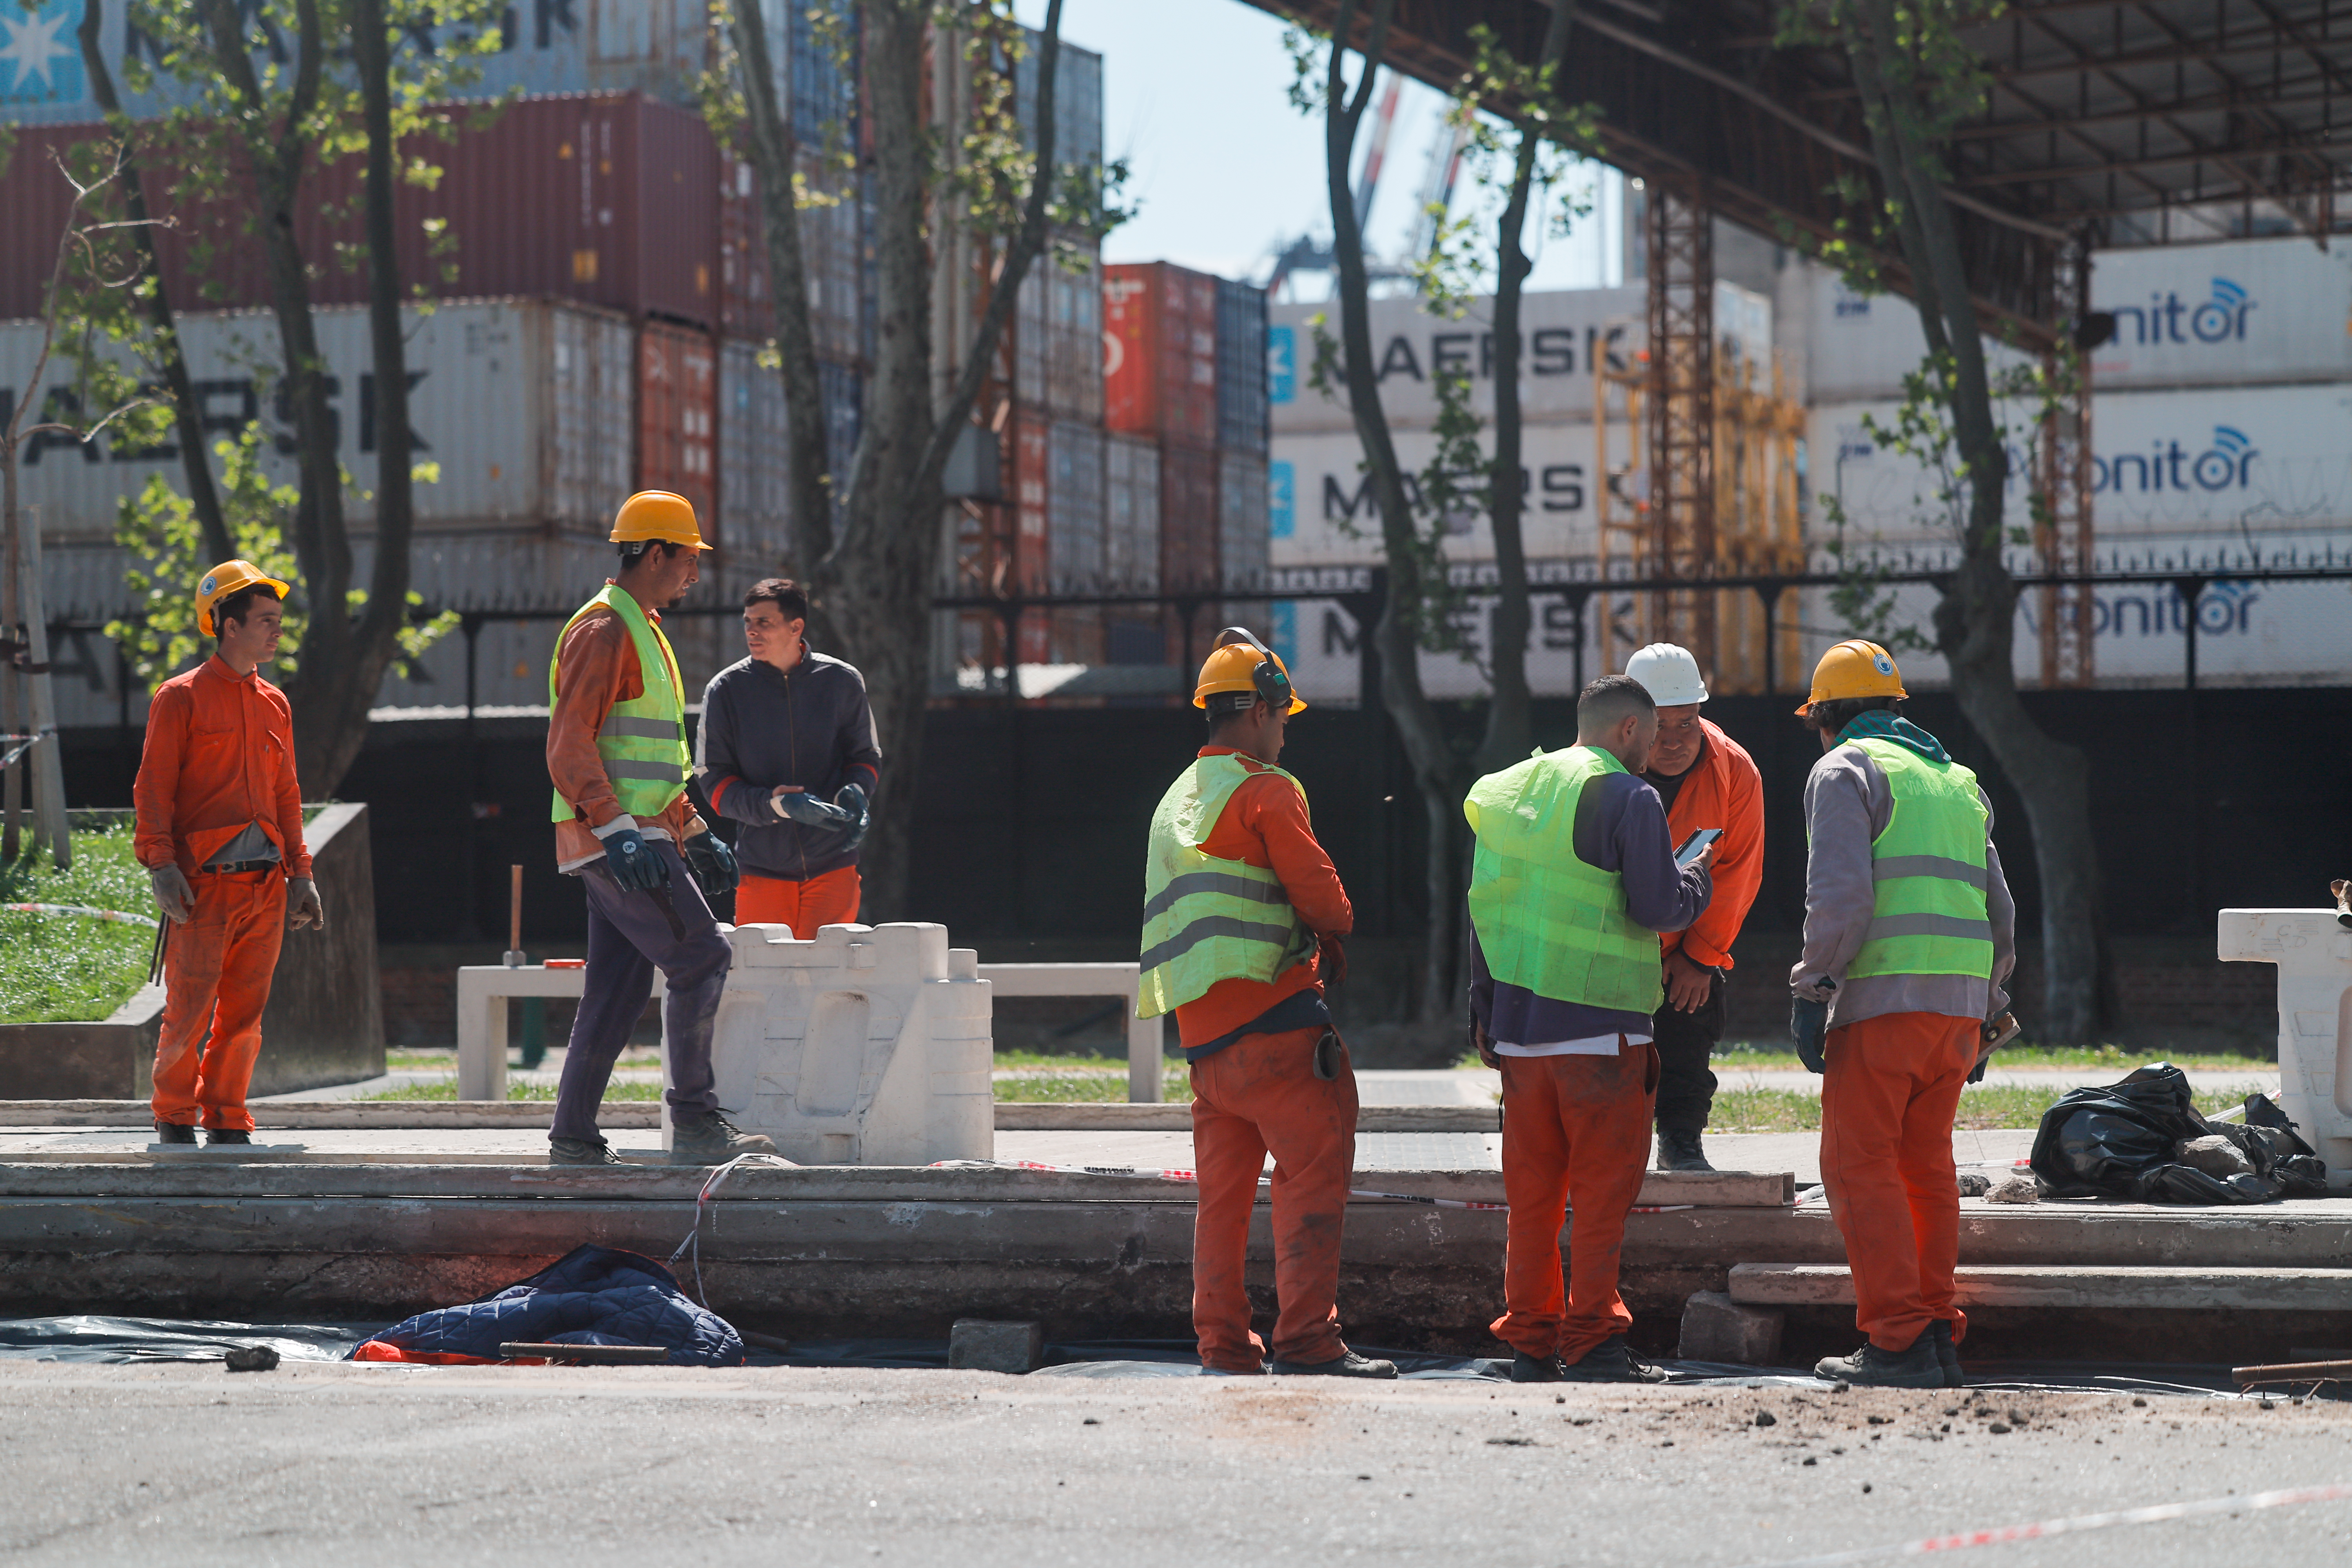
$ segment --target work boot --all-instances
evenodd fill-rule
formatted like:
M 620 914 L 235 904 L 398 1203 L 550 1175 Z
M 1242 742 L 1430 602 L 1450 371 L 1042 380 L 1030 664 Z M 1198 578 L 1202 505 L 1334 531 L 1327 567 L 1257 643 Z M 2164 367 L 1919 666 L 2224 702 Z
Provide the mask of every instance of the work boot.
M 1643 1363 L 1633 1352 L 1623 1333 L 1609 1336 L 1575 1362 L 1561 1361 L 1562 1381 L 1594 1382 L 1662 1383 L 1667 1379 L 1664 1370 Z
M 1713 1172 L 1714 1168 L 1704 1155 L 1699 1130 L 1669 1129 L 1659 1128 L 1657 1137 L 1657 1169 L 1670 1172 Z
M 1889 1352 L 1868 1342 L 1850 1356 L 1827 1358 L 1816 1364 L 1815 1375 L 1825 1380 L 1859 1385 L 1925 1389 L 1948 1386 L 1932 1336 L 1924 1330 L 1910 1347 L 1900 1352 Z
M 1927 1337 L 1932 1341 L 1943 1376 L 1943 1385 L 1948 1388 L 1967 1387 L 1953 1337 L 1953 1325 L 1949 1320 L 1937 1319 L 1931 1321 L 1927 1328 Z
M 551 1136 L 549 1163 L 555 1166 L 615 1166 L 625 1163 L 605 1141 Z
M 1276 1375 L 1325 1375 L 1354 1378 L 1394 1380 L 1398 1374 L 1395 1366 L 1391 1361 L 1367 1358 L 1349 1350 L 1337 1358 L 1320 1363 L 1303 1363 L 1275 1358 L 1267 1363 L 1267 1373 Z
M 1524 1384 L 1560 1382 L 1566 1378 L 1564 1364 L 1557 1354 L 1536 1356 L 1523 1351 L 1516 1351 L 1509 1371 L 1510 1381 Z
M 669 1163 L 683 1165 L 716 1165 L 745 1154 L 776 1154 L 774 1142 L 765 1135 L 742 1131 L 731 1124 L 721 1112 L 714 1111 L 705 1116 L 675 1120 Z
M 156 1142 L 166 1144 L 184 1145 L 194 1145 L 197 1142 L 197 1129 L 193 1125 L 159 1121 L 155 1123 Z
M 206 1147 L 231 1146 L 250 1146 L 252 1142 L 251 1132 L 246 1129 L 206 1129 L 205 1142 Z

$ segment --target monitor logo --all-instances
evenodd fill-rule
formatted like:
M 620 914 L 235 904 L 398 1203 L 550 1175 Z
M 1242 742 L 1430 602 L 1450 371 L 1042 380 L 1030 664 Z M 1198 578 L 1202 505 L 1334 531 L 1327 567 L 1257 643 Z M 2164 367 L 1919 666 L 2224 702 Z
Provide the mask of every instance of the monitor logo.
M 2210 279 L 2210 297 L 2202 302 L 2184 301 L 2175 290 L 2150 292 L 2147 305 L 2116 306 L 2118 343 L 2133 345 L 2217 345 L 2246 341 L 2251 317 L 2258 303 L 2242 284 L 2218 275 Z
M 2250 486 L 2252 464 L 2262 454 L 2244 432 L 2233 426 L 2216 425 L 2210 447 L 2193 455 L 2177 440 L 2155 440 L 2147 454 L 2124 453 L 2094 458 L 2093 489 L 2096 492 L 2219 491 Z

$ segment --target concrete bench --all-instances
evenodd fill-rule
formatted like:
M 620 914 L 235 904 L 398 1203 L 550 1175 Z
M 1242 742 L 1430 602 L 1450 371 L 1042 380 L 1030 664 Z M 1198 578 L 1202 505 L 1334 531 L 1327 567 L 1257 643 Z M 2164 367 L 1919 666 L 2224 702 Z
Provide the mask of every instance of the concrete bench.
M 1963 1308 L 2036 1308 L 2126 1310 L 2352 1310 L 2352 1269 L 2320 1268 L 2149 1268 L 2042 1265 L 1961 1267 L 1956 1273 L 1956 1300 Z M 1850 1271 L 1843 1266 L 1742 1263 L 1729 1269 L 1728 1297 L 1736 1304 L 1757 1307 L 1852 1306 L 1855 1300 Z

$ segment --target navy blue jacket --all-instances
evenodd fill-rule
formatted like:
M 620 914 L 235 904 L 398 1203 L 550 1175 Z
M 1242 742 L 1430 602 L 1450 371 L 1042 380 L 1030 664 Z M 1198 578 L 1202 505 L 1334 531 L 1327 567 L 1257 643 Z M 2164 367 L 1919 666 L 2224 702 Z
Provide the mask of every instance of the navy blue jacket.
M 880 758 L 863 678 L 855 667 L 806 647 L 789 675 L 749 657 L 719 671 L 708 684 L 697 742 L 696 770 L 714 812 L 740 825 L 735 847 L 744 871 L 771 878 L 803 881 L 857 861 L 845 828 L 807 826 L 776 815 L 770 802 L 774 785 L 796 784 L 828 803 L 843 786 L 855 782 L 875 795 Z

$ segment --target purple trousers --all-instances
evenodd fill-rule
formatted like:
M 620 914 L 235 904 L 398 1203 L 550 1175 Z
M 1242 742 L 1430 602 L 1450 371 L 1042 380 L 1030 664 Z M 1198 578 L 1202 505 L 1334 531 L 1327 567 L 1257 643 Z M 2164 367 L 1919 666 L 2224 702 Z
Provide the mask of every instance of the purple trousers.
M 658 894 L 622 890 L 603 862 L 591 863 L 580 873 L 586 893 L 589 930 L 583 998 L 573 1024 L 558 1093 L 551 1136 L 602 1142 L 595 1121 L 612 1070 L 643 1010 L 656 967 L 665 974 L 664 1026 L 670 1079 L 667 1098 L 674 1121 L 708 1115 L 718 1109 L 711 1058 L 714 1021 L 733 952 L 673 843 L 650 839 L 646 842 L 669 867 L 669 882 Z M 658 900 L 667 894 L 684 935 L 677 935 Z

